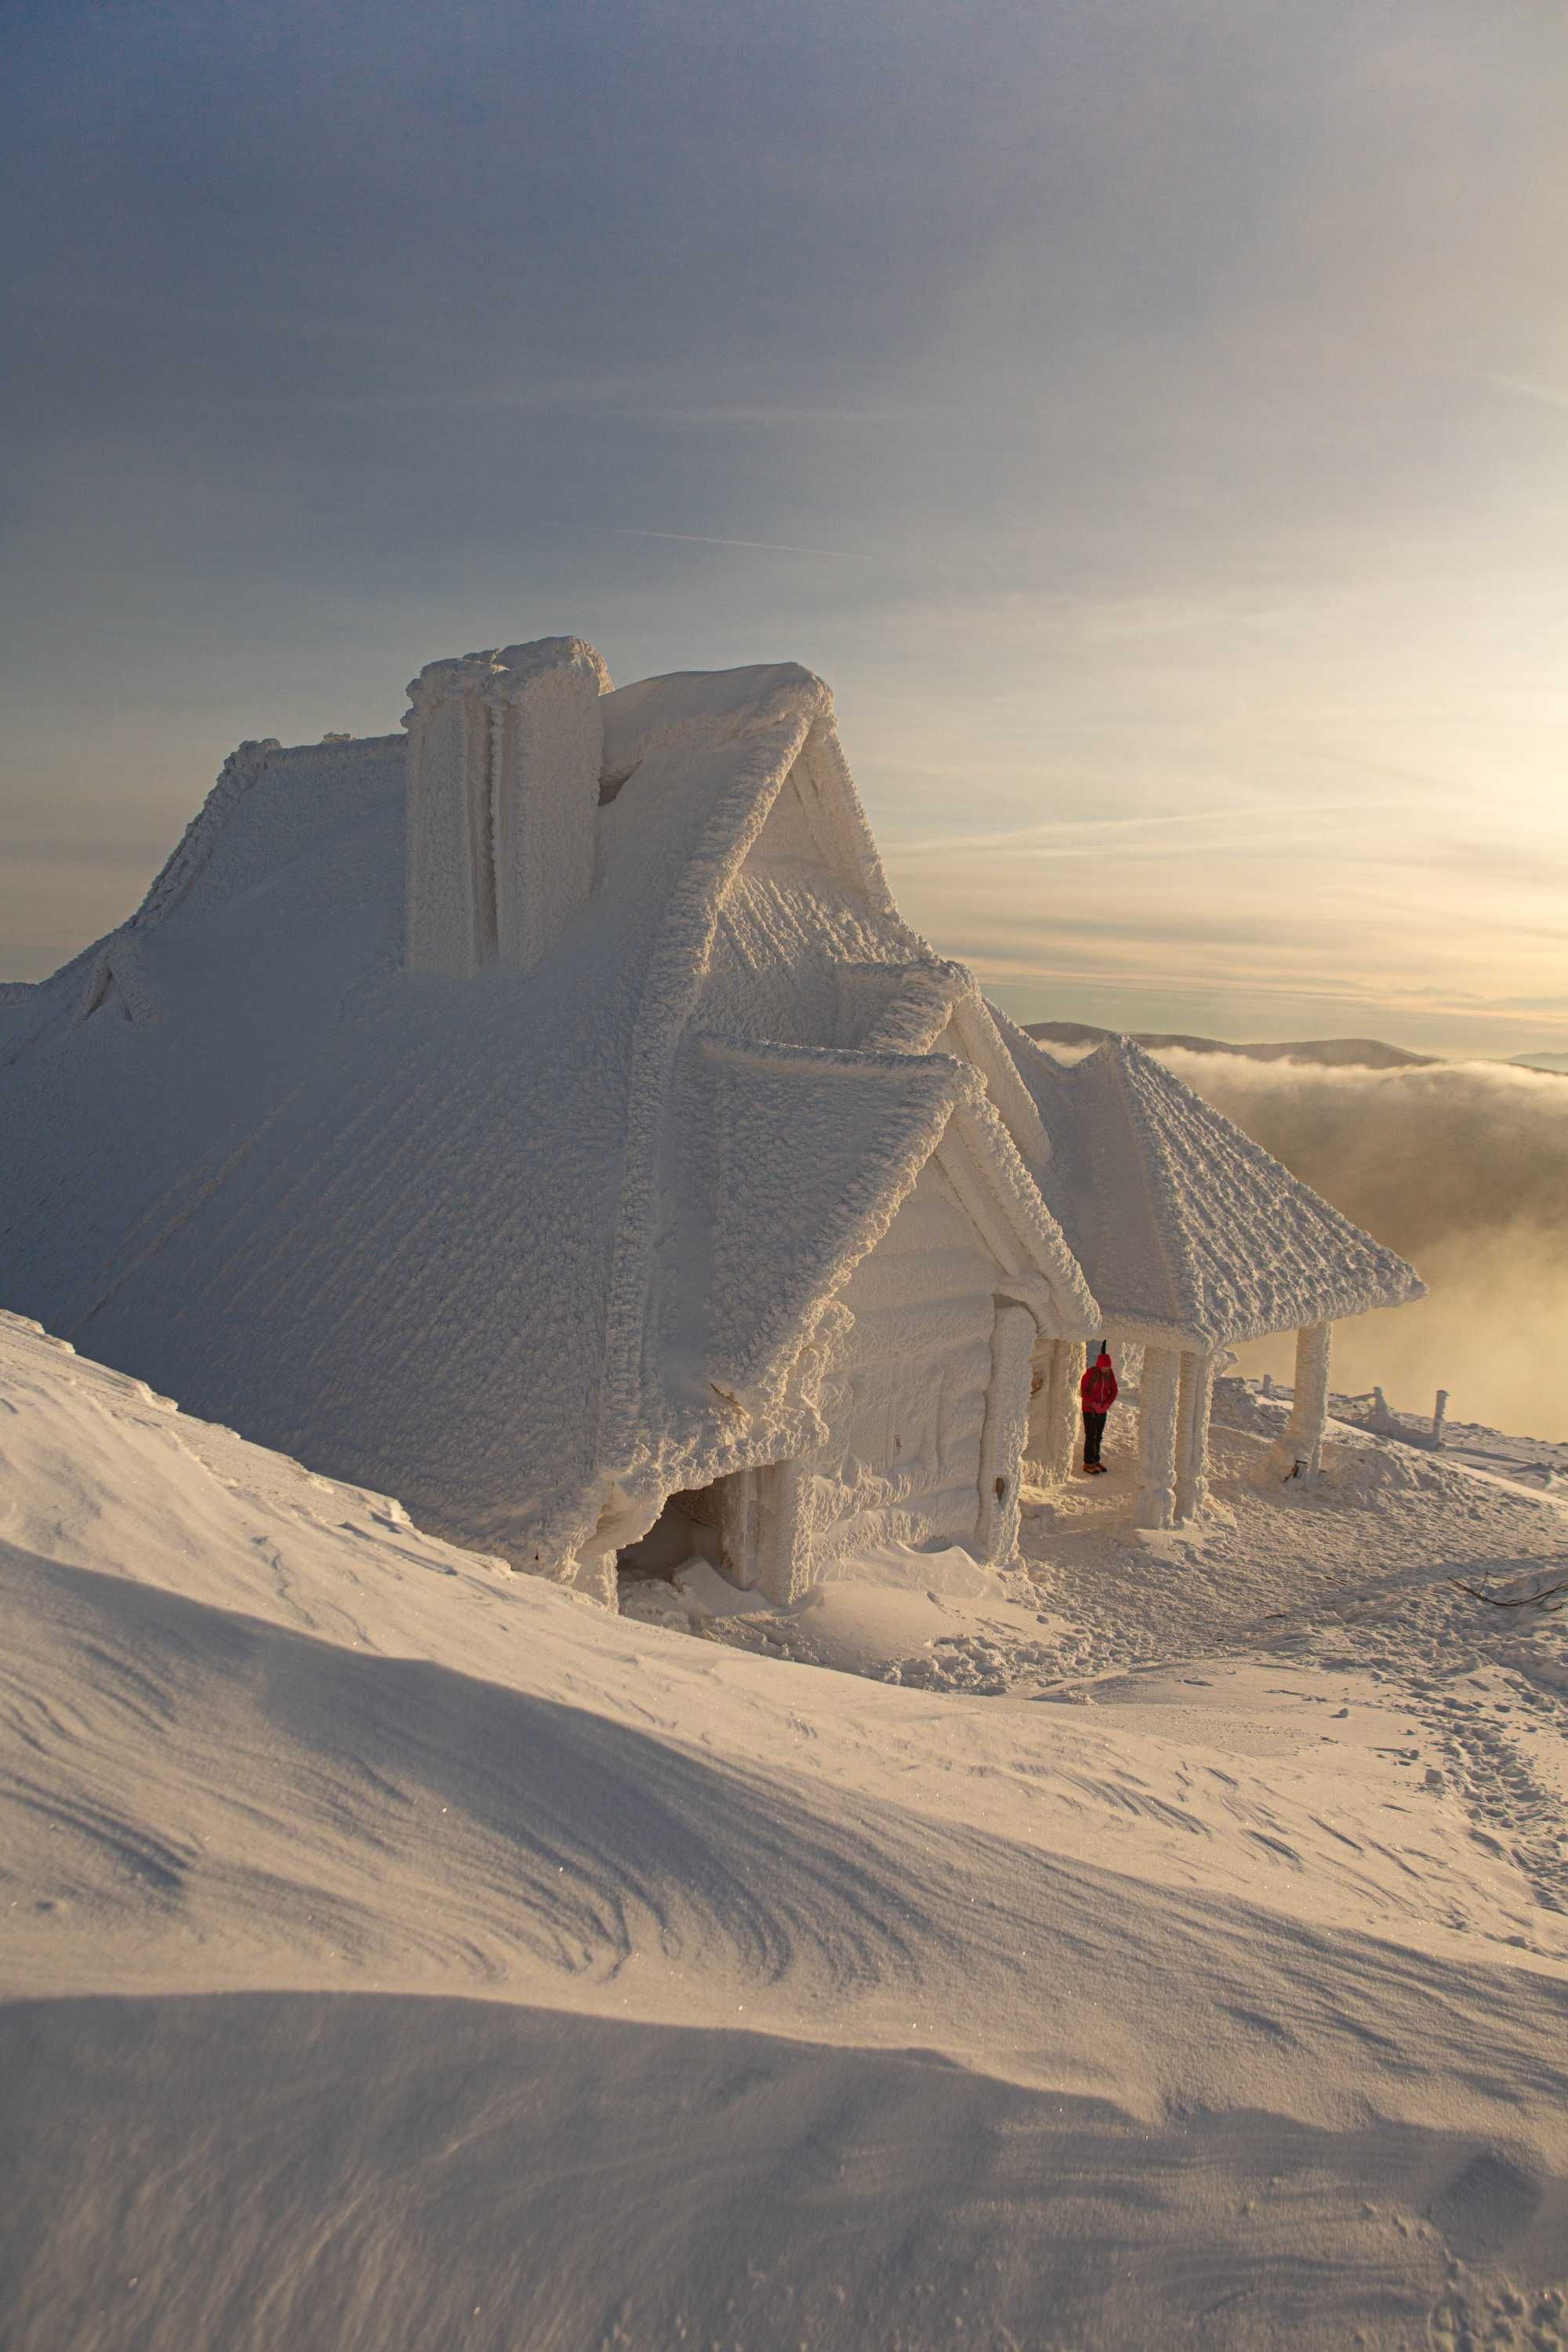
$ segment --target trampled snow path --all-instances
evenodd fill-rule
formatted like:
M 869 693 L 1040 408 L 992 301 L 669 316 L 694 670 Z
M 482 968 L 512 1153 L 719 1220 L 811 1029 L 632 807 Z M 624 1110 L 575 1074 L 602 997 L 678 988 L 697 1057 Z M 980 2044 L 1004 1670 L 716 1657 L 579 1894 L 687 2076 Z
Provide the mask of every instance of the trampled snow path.
M 1563 1541 L 1554 1507 L 1453 1477 L 1279 1508 L 1231 1479 L 1234 1520 L 1199 1546 L 1125 1544 L 1089 1494 L 1033 1539 L 1050 1554 L 1005 1596 L 894 1596 L 1009 1660 L 1011 1633 L 1043 1654 L 999 1702 L 789 1666 L 625 1620 L 423 1536 L 399 1508 L 205 1427 L 7 1318 L 0 1321 L 7 1884 L 0 2287 L 16 2347 L 275 2347 L 793 2346 L 1563 2345 L 1568 2214 L 1568 1948 L 1552 1894 L 1554 1690 L 1539 1633 L 1468 1625 L 1449 1570 L 1536 1575 Z M 847 1585 L 826 1601 L 868 1654 L 875 1610 Z M 1058 1666 L 1097 1677 L 1074 1704 Z

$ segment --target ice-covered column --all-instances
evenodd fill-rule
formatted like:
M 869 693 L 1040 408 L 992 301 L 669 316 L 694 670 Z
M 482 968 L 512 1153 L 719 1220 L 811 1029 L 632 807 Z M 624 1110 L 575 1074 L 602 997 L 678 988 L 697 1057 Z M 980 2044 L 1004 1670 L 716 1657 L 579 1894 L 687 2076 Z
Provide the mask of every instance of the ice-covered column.
M 1042 1383 L 1031 1400 L 1026 1455 L 1043 1484 L 1064 1484 L 1070 1475 L 1079 1434 L 1079 1384 L 1084 1366 L 1084 1345 L 1079 1339 L 1058 1338 L 1036 1359 Z
M 1208 1498 L 1207 1465 L 1209 1433 L 1216 1359 L 1214 1355 L 1184 1350 L 1181 1357 L 1177 1427 L 1176 1517 L 1183 1520 L 1201 1515 Z
M 552 638 L 429 664 L 411 685 L 408 727 L 406 961 L 409 970 L 467 975 L 493 961 L 526 967 L 543 955 L 586 902 L 592 887 L 602 744 L 601 697 L 609 677 L 595 650 L 576 638 Z
M 1332 1322 L 1302 1328 L 1297 1334 L 1295 1381 L 1292 1407 L 1286 1431 L 1276 1445 L 1277 1457 L 1289 1474 L 1299 1462 L 1305 1475 L 1315 1475 L 1321 1468 L 1328 1411 Z
M 1139 1484 L 1134 1524 L 1150 1528 L 1167 1528 L 1173 1525 L 1176 1513 L 1177 1441 L 1180 1351 L 1173 1348 L 1145 1347 L 1141 1388 Z

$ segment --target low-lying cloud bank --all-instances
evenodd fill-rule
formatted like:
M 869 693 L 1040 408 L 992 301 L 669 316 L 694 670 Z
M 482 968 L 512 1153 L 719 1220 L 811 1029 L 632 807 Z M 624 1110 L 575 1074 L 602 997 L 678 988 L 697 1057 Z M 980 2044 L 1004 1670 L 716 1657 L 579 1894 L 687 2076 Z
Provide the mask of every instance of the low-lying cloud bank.
M 1344 1321 L 1337 1332 L 1333 1385 L 1357 1391 L 1379 1383 L 1405 1411 L 1429 1412 L 1438 1386 L 1451 1390 L 1450 1415 L 1553 1440 L 1568 1437 L 1568 1078 L 1486 1063 L 1392 1069 L 1332 1068 L 1169 1049 L 1161 1055 L 1181 1076 L 1346 1214 L 1412 1261 L 1428 1282 L 1431 1296 L 1413 1306 Z M 1247 1350 L 1247 1368 L 1289 1374 L 1291 1344 L 1282 1340 Z

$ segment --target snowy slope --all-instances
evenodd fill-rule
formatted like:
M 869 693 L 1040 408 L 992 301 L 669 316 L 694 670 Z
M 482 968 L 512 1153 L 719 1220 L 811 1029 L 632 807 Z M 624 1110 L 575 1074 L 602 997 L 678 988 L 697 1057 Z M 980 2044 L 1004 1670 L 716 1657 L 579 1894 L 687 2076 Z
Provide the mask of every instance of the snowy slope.
M 1568 1937 L 1505 1839 L 1482 1843 L 1456 1788 L 1425 1786 L 1425 1728 L 1386 1672 L 1323 1652 L 1251 1680 L 1237 1708 L 1166 1661 L 1167 1691 L 1081 1706 L 958 1698 L 782 1664 L 632 1622 L 416 1533 L 399 1507 L 208 1428 L 7 1317 L 0 1324 L 6 1748 L 4 2299 L 15 2348 L 482 2346 L 1420 2345 L 1478 2337 L 1561 2345 L 1568 2223 Z M 1563 1544 L 1558 1507 L 1476 1482 L 1475 1537 L 1538 1573 Z M 1449 1696 L 1499 1725 L 1508 1671 L 1476 1656 L 1450 1660 Z M 1153 1623 L 1190 1569 L 1159 1546 L 1139 1548 Z M 1303 1591 L 1331 1581 L 1310 1513 L 1289 1514 Z M 1344 1543 L 1379 1520 L 1343 1497 L 1322 1507 Z

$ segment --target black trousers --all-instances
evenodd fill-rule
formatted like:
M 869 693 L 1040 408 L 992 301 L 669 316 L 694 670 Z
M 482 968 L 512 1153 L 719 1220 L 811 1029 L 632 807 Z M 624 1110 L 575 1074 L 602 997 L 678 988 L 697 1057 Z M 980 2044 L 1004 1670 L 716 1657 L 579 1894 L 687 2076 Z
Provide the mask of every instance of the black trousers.
M 1106 1412 L 1097 1412 L 1085 1409 L 1082 1414 L 1084 1429 L 1084 1461 L 1086 1465 L 1099 1463 L 1107 1417 Z

